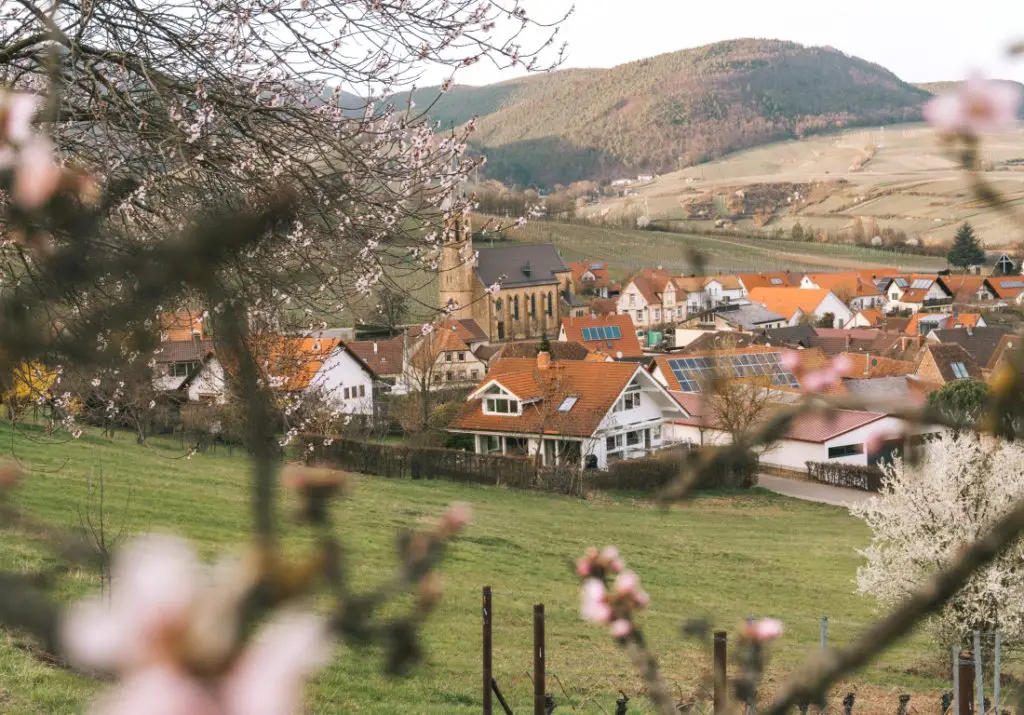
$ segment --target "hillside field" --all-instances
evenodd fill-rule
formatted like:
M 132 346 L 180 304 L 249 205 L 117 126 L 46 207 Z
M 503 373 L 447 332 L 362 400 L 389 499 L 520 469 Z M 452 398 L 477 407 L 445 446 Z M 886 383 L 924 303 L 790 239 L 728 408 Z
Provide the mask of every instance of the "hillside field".
M 857 218 L 876 222 L 878 229 L 898 229 L 926 244 L 950 240 L 960 222 L 971 221 L 984 244 L 997 248 L 1024 239 L 1019 229 L 998 213 L 979 204 L 971 194 L 965 178 L 952 159 L 944 154 L 933 130 L 922 124 L 908 124 L 873 128 L 778 142 L 728 155 L 724 158 L 663 175 L 633 189 L 633 195 L 608 199 L 584 208 L 587 216 L 614 216 L 623 212 L 648 215 L 652 218 L 686 218 L 684 206 L 718 196 L 718 201 L 744 190 L 748 204 L 755 204 L 757 194 L 773 191 L 790 195 L 774 203 L 773 218 L 764 229 L 789 231 L 798 220 L 802 226 L 841 232 L 849 229 Z M 987 170 L 982 175 L 1017 207 L 1024 203 L 1024 128 L 1010 133 L 984 137 L 980 151 Z M 738 229 L 755 230 L 749 215 L 736 221 Z
M 317 678 L 308 698 L 310 713 L 478 713 L 480 672 L 480 588 L 487 583 L 495 590 L 495 676 L 517 712 L 529 709 L 533 603 L 546 603 L 549 680 L 561 711 L 584 713 L 612 712 L 619 688 L 632 697 L 630 713 L 649 712 L 638 680 L 625 659 L 601 629 L 582 623 L 577 614 L 577 585 L 567 563 L 588 545 L 617 544 L 652 596 L 652 604 L 642 618 L 667 677 L 682 696 L 696 692 L 710 657 L 678 635 L 678 626 L 685 618 L 710 616 L 716 626 L 730 628 L 745 616 L 775 616 L 785 620 L 786 634 L 775 648 L 765 692 L 818 648 L 818 617 L 829 615 L 831 643 L 841 646 L 867 625 L 873 616 L 872 603 L 854 593 L 853 577 L 869 534 L 863 525 L 838 508 L 799 502 L 757 490 L 742 494 L 711 494 L 665 511 L 625 495 L 584 500 L 491 488 L 357 477 L 351 499 L 337 508 L 337 529 L 352 558 L 354 580 L 366 587 L 391 573 L 395 530 L 436 514 L 455 499 L 473 502 L 476 520 L 443 567 L 447 595 L 426 629 L 427 661 L 409 677 L 397 679 L 380 675 L 381 655 L 340 647 L 331 666 Z M 237 546 L 249 524 L 246 459 L 221 449 L 184 460 L 177 442 L 156 440 L 150 447 L 138 447 L 127 434 L 111 442 L 91 433 L 74 442 L 51 443 L 38 429 L 10 436 L 10 425 L 1 424 L 4 440 L 33 471 L 16 494 L 17 503 L 35 516 L 56 524 L 77 524 L 87 476 L 103 471 L 116 523 L 129 488 L 135 493 L 128 514 L 128 533 L 164 528 L 189 536 L 206 558 Z M 29 656 L 14 633 L 0 633 L 0 711 L 6 714 L 79 712 L 98 685 Z M 835 695 L 857 690 L 858 713 L 892 713 L 899 692 L 914 692 L 917 712 L 935 711 L 944 670 L 929 658 L 926 640 L 918 636 L 891 649 L 852 683 L 841 684 Z M 20 533 L 0 532 L 0 563 L 4 569 L 32 570 L 54 565 L 52 558 Z M 75 571 L 59 580 L 60 597 L 69 599 L 95 589 L 94 575 Z M 286 549 L 308 547 L 309 538 L 291 526 Z M 286 496 L 279 512 L 283 517 L 294 504 Z
M 874 267 L 896 267 L 910 271 L 934 271 L 947 267 L 944 259 L 838 244 L 824 244 L 726 236 L 709 236 L 656 231 L 605 228 L 588 225 L 536 221 L 509 232 L 508 237 L 513 240 L 554 243 L 567 262 L 587 258 L 607 261 L 611 270 L 620 278 L 642 267 L 662 265 L 684 274 L 692 270 L 691 255 L 695 250 L 705 258 L 707 272 L 806 271 L 830 271 Z

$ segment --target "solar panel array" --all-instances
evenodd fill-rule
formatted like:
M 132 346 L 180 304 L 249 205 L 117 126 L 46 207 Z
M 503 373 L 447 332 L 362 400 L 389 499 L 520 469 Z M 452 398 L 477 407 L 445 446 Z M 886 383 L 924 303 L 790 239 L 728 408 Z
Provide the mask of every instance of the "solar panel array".
M 1011 280 L 1007 281 L 1000 281 L 999 283 L 1000 287 L 1005 288 L 1024 288 L 1024 281 L 1018 280 Z
M 915 279 L 911 284 L 911 289 L 924 289 L 929 288 L 933 281 L 929 279 Z
M 582 336 L 584 341 L 615 340 L 622 338 L 619 326 L 599 326 L 590 328 L 582 328 Z
M 905 278 L 897 277 L 893 281 L 901 288 L 905 288 L 908 284 Z
M 678 381 L 683 392 L 702 392 L 702 384 L 718 371 L 728 377 L 746 377 L 765 376 L 770 377 L 773 385 L 783 387 L 799 388 L 800 386 L 794 375 L 782 366 L 780 361 L 781 353 L 752 353 L 754 354 L 679 358 L 669 360 L 668 365 Z

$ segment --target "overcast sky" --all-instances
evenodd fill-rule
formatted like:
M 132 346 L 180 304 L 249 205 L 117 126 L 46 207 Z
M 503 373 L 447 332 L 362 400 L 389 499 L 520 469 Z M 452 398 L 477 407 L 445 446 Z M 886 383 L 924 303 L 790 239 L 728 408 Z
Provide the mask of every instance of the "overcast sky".
M 663 0 L 576 0 L 576 13 L 564 24 L 559 37 L 569 43 L 567 67 L 609 67 L 641 58 L 743 36 L 788 40 L 810 45 L 830 45 L 842 51 L 882 65 L 909 82 L 963 79 L 975 67 L 994 77 L 1024 81 L 1024 56 L 1015 61 L 1008 60 L 1005 50 L 1012 42 L 1024 40 L 1024 0 L 973 0 L 967 3 L 950 0 Z M 459 73 L 458 83 L 485 84 L 513 77 L 517 73 L 497 71 L 481 64 Z M 551 17 L 555 7 L 567 8 L 572 4 L 565 0 L 521 0 L 537 18 Z

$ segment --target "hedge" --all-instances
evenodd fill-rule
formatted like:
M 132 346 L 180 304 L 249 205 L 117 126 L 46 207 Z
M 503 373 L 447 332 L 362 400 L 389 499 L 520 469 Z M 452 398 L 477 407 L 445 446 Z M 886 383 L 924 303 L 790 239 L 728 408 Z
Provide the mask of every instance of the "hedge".
M 878 467 L 839 463 L 819 462 L 811 462 L 806 462 L 808 477 L 812 480 L 831 485 L 874 492 L 880 491 L 884 474 Z

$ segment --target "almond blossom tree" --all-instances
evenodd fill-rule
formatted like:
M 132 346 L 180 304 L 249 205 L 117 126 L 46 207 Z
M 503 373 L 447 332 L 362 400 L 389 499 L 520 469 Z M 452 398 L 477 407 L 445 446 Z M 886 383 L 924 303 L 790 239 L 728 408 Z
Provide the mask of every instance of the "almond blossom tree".
M 916 463 L 900 460 L 887 467 L 881 495 L 851 509 L 852 513 L 865 521 L 874 534 L 871 544 L 861 552 L 867 561 L 857 573 L 858 592 L 875 597 L 885 608 L 899 603 L 941 569 L 955 561 L 965 547 L 979 539 L 1024 496 L 1024 446 L 970 433 L 955 435 L 949 434 L 927 445 Z M 1019 538 L 990 564 L 974 573 L 965 585 L 931 619 L 935 635 L 943 646 L 966 643 L 972 630 L 1000 630 L 1006 643 L 1020 643 L 1024 633 L 1024 545 Z

